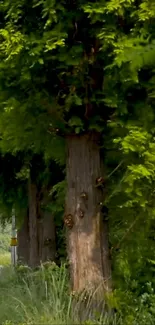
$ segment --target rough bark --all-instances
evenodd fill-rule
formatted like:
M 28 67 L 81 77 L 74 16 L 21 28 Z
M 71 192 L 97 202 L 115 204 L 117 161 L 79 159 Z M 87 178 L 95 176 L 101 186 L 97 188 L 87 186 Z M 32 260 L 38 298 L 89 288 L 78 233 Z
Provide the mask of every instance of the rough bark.
M 29 219 L 28 210 L 26 214 L 25 212 L 25 216 L 24 218 L 21 226 L 18 230 L 17 233 L 18 245 L 17 250 L 18 258 L 18 262 L 22 264 L 27 265 L 29 264 Z
M 105 282 L 106 290 L 111 291 L 112 287 L 112 281 L 111 264 L 111 260 L 109 246 L 109 227 L 108 222 L 107 220 L 103 220 L 103 228 L 102 237 L 102 250 L 103 268 L 104 280 Z
M 51 212 L 45 210 L 43 211 L 42 212 L 42 216 L 40 224 L 39 238 L 40 238 L 39 242 L 40 250 L 39 248 L 40 254 L 39 252 L 40 257 L 40 261 L 43 263 L 47 261 L 55 261 L 56 255 L 56 246 L 55 229 L 54 218 L 51 213 Z
M 38 231 L 38 216 L 37 214 L 38 210 L 37 193 L 37 189 L 36 185 L 31 182 L 31 180 L 29 180 L 29 230 L 30 246 L 29 263 L 30 267 L 34 268 L 34 267 L 38 266 L 40 262 L 39 259 L 39 250 Z
M 107 227 L 104 227 L 103 217 L 101 210 L 101 202 L 103 202 L 103 193 L 102 189 L 103 185 L 103 178 L 100 185 L 98 178 L 102 177 L 102 168 L 100 158 L 100 152 L 97 144 L 98 140 L 98 134 L 86 134 L 78 136 L 74 135 L 67 138 L 67 191 L 65 217 L 64 221 L 68 229 L 67 235 L 68 253 L 71 274 L 72 286 L 72 291 L 79 292 L 92 290 L 96 290 L 103 296 L 103 292 L 110 289 L 111 286 L 109 277 L 111 276 L 110 269 L 109 253 L 107 231 Z

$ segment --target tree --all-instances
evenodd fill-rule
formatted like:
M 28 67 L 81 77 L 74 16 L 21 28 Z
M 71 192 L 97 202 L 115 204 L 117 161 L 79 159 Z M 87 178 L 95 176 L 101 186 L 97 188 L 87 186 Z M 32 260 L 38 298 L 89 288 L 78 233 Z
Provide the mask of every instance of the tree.
M 26 247 L 26 255 L 27 253 L 27 244 L 28 246 L 28 259 L 27 264 L 34 268 L 40 264 L 40 262 L 44 262 L 49 260 L 56 261 L 56 242 L 55 223 L 53 211 L 51 207 L 53 199 L 50 195 L 51 188 L 64 177 L 61 169 L 58 165 L 53 162 L 46 163 L 41 155 L 37 154 L 33 155 L 33 153 L 31 157 L 29 154 L 29 163 L 28 168 L 26 173 L 24 173 L 24 168 L 20 172 L 17 177 L 24 177 L 27 183 L 27 191 L 28 199 L 22 226 L 19 231 L 19 244 Z M 49 204 L 51 200 L 51 205 Z M 20 250 L 21 252 L 22 246 Z
M 8 62 L 3 69 L 12 73 L 13 83 L 9 83 L 9 92 L 14 89 L 15 95 L 7 101 L 8 108 L 13 104 L 13 112 L 7 110 L 9 115 L 16 116 L 18 110 L 23 116 L 30 113 L 31 129 L 33 124 L 34 109 L 30 112 L 28 107 L 34 107 L 34 101 L 37 105 L 37 113 L 40 119 L 40 112 L 46 111 L 45 120 L 49 114 L 52 118 L 52 133 L 57 129 L 62 132 L 67 140 L 68 149 L 67 162 L 67 182 L 68 180 L 65 219 L 65 223 L 69 225 L 70 215 L 73 220 L 74 226 L 67 234 L 69 247 L 68 251 L 71 268 L 73 290 L 80 291 L 90 286 L 95 288 L 106 278 L 108 287 L 109 269 L 109 260 L 106 242 L 106 251 L 103 254 L 101 234 L 105 243 L 107 235 L 104 231 L 101 209 L 102 197 L 102 187 L 99 180 L 103 178 L 98 141 L 101 128 L 97 123 L 103 125 L 108 117 L 100 114 L 101 108 L 100 92 L 102 92 L 103 76 L 103 59 L 99 52 L 100 45 L 94 31 L 96 24 L 91 25 L 91 21 L 86 12 L 86 8 L 79 3 L 73 5 L 66 3 L 57 5 L 53 2 L 50 7 L 45 3 L 32 2 L 28 5 L 24 2 L 20 5 L 18 1 L 13 4 L 12 13 L 7 6 L 3 7 L 7 12 L 7 22 L 2 32 L 4 41 L 1 50 L 2 57 L 8 58 Z M 78 274 L 76 272 L 76 265 L 73 261 L 77 260 L 76 251 L 82 251 L 82 237 L 78 239 L 77 234 L 85 237 L 89 247 L 85 252 L 86 262 L 81 259 Z M 11 57 L 7 50 L 8 42 L 7 37 L 8 33 L 13 36 L 12 31 L 16 39 L 11 44 Z M 77 173 L 77 166 L 81 166 L 81 174 L 86 176 L 81 185 L 81 177 Z M 20 19 L 26 15 L 27 22 L 20 24 Z M 72 9 L 73 15 L 67 15 L 68 9 Z M 35 23 L 33 17 L 38 11 L 38 17 Z M 76 144 L 79 149 L 75 162 Z M 4 120 L 6 121 L 6 100 L 5 102 Z M 72 252 L 72 238 L 74 238 L 75 245 Z M 87 194 L 85 199 L 81 197 L 83 192 Z M 41 81 L 37 82 L 40 74 L 42 76 Z M 71 177 L 71 167 L 75 171 Z M 25 71 L 25 59 L 28 63 Z M 29 66 L 31 72 L 27 78 Z M 22 87 L 27 96 L 23 96 Z M 81 148 L 83 148 L 83 154 L 80 156 Z M 30 14 L 26 14 L 28 7 Z M 90 229 L 85 225 L 90 224 Z M 77 19 L 75 14 L 79 12 Z M 90 152 L 86 150 L 88 145 Z M 87 160 L 83 160 L 86 154 Z M 74 206 L 72 201 L 74 195 Z M 7 95 L 3 91 L 3 96 Z M 94 272 L 89 271 L 94 268 Z M 98 252 L 96 257 L 96 248 Z M 54 78 L 54 83 L 51 78 Z
M 48 152 L 55 159 L 59 158 L 63 144 L 58 147 L 59 136 L 61 135 L 66 139 L 67 147 L 66 159 L 67 173 L 67 188 L 65 217 L 64 221 L 67 226 L 68 252 L 71 269 L 72 288 L 78 292 L 82 290 L 97 287 L 102 283 L 106 284 L 107 289 L 111 290 L 111 279 L 110 262 L 107 238 L 107 222 L 103 217 L 103 209 L 106 193 L 105 176 L 102 165 L 105 161 L 105 151 L 103 152 L 104 160 L 100 152 L 100 140 L 105 140 L 108 135 L 111 150 L 113 146 L 113 140 L 117 138 L 117 144 L 113 152 L 121 149 L 122 154 L 118 155 L 114 162 L 110 162 L 107 167 L 112 173 L 111 166 L 119 165 L 125 159 L 120 171 L 126 175 L 116 174 L 123 187 L 114 189 L 121 199 L 120 205 L 132 212 L 138 206 L 138 214 L 148 210 L 148 202 L 146 198 L 152 185 L 151 165 L 153 142 L 153 133 L 149 132 L 154 120 L 153 100 L 151 104 L 146 83 L 151 80 L 152 76 L 146 80 L 144 76 L 144 65 L 153 64 L 152 54 L 155 47 L 151 48 L 154 37 L 154 31 L 150 22 L 154 14 L 154 7 L 148 8 L 148 1 L 96 1 L 63 1 L 57 2 L 39 1 L 21 2 L 17 0 L 10 4 L 6 0 L 1 6 L 3 16 L 1 33 L 2 41 L 0 50 L 1 62 L 1 130 L 3 137 L 2 145 L 6 148 L 6 144 L 9 138 L 9 146 L 14 150 L 18 147 L 29 146 L 42 153 L 42 146 L 48 147 Z M 113 190 L 113 177 L 112 182 L 107 181 L 109 188 Z M 106 204 L 112 204 L 107 195 Z M 152 148 L 146 150 L 150 140 Z M 49 150 L 48 140 L 53 149 Z M 146 108 L 149 113 L 146 120 Z M 143 179 L 147 182 L 143 188 Z M 145 57 L 145 62 L 138 59 Z M 103 141 L 104 149 L 107 141 Z M 142 186 L 142 193 L 138 190 Z M 106 151 L 106 160 L 109 157 Z M 148 166 L 145 159 L 151 164 Z M 122 196 L 123 188 L 125 192 Z
M 51 198 L 50 193 L 52 187 L 64 177 L 62 170 L 56 163 L 52 162 L 47 163 L 41 155 L 34 155 L 27 152 L 27 154 L 19 152 L 15 155 L 8 153 L 0 157 L 1 172 L 0 176 L 1 180 L 0 195 L 0 219 L 1 223 L 11 222 L 12 210 L 15 207 L 16 217 L 16 226 L 18 230 L 18 257 L 19 261 L 25 264 L 33 266 L 38 266 L 42 262 L 49 260 L 55 261 L 56 259 L 55 219 L 54 221 L 55 213 L 51 207 L 54 197 Z M 29 175 L 31 171 L 31 181 Z M 35 222 L 36 228 L 33 229 Z M 33 190 L 35 188 L 35 196 Z
M 20 219 L 20 225 L 18 225 L 17 234 L 17 240 L 18 244 L 17 249 L 18 263 L 22 263 L 24 265 L 29 265 L 29 258 L 30 252 L 29 239 L 30 241 L 29 234 L 29 218 L 28 209 L 25 209 L 25 214 L 22 219 L 21 221 Z

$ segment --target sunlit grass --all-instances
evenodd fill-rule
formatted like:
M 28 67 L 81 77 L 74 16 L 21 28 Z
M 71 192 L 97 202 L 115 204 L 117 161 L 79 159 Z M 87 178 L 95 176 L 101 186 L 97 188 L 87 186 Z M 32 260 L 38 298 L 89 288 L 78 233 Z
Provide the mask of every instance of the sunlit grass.
M 11 228 L 10 224 L 8 224 L 4 226 L 6 227 L 2 227 L 2 225 L 0 225 L 0 265 L 9 265 L 11 262 L 11 253 L 9 251 L 11 235 Z
M 58 268 L 56 265 L 49 265 L 47 268 L 42 266 L 40 270 L 33 272 L 27 268 L 22 266 L 15 269 L 9 266 L 1 270 L 0 281 L 0 324 L 11 325 L 52 325 L 69 325 L 80 324 L 80 320 L 78 317 L 79 305 L 73 304 L 73 297 L 69 294 L 68 278 L 68 274 L 65 267 Z M 114 325 L 118 324 L 114 320 L 110 323 L 104 315 L 98 315 L 96 319 L 89 320 L 85 319 L 83 324 L 88 325 Z M 87 309 L 83 309 L 85 313 Z
M 0 265 L 6 266 L 11 264 L 11 254 L 9 252 L 5 252 L 5 253 L 2 254 L 1 252 L 0 257 Z

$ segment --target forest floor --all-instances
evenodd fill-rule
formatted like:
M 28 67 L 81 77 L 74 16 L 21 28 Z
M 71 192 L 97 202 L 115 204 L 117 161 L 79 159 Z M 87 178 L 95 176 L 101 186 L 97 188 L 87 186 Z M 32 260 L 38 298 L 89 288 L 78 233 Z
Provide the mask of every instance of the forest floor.
M 9 266 L 10 257 L 8 253 L 0 256 L 0 262 L 3 266 L 0 273 L 0 324 L 3 325 L 61 325 L 73 325 L 77 324 L 92 325 L 127 325 L 119 323 L 114 319 L 111 323 L 105 315 L 96 315 L 93 319 L 88 321 L 84 315 L 85 320 L 80 323 L 79 316 L 81 312 L 81 304 L 82 300 L 73 304 L 73 298 L 69 291 L 69 285 L 68 273 L 65 266 L 59 267 L 53 263 L 42 265 L 39 269 L 34 272 L 27 267 L 21 266 L 13 268 L 10 264 Z M 83 309 L 85 314 L 87 312 Z
M 10 266 L 6 266 L 1 270 L 0 283 L 0 325 L 57 325 L 70 325 L 79 324 L 78 314 L 80 309 L 78 303 L 73 309 L 72 297 L 69 293 L 68 286 L 68 276 L 65 267 L 58 268 L 57 266 L 51 264 L 51 266 L 41 267 L 38 271 L 34 272 L 25 267 L 21 266 L 15 269 Z M 88 321 L 86 320 L 80 324 L 91 325 L 114 325 L 119 324 L 113 321 L 111 324 L 104 316 L 98 316 L 96 320 Z
M 155 325 L 155 315 L 152 311 L 152 306 L 155 306 L 155 295 L 151 293 L 134 300 L 130 293 L 124 291 L 118 297 L 121 306 L 119 316 L 118 312 L 111 321 L 105 314 L 104 309 L 102 314 L 97 314 L 92 318 L 88 320 L 86 314 L 87 310 L 90 308 L 89 303 L 83 308 L 85 321 L 80 322 L 79 317 L 81 313 L 81 301 L 83 307 L 83 299 L 76 301 L 70 294 L 68 273 L 65 266 L 58 267 L 53 263 L 42 265 L 39 269 L 34 272 L 27 267 L 21 266 L 13 268 L 11 265 L 11 255 L 9 251 L 10 239 L 10 231 L 8 227 L 8 230 L 4 232 L 0 231 L 0 266 L 2 266 L 0 269 L 0 325 L 67 325 L 77 325 L 81 324 L 86 325 Z M 151 307 L 145 304 L 146 297 Z

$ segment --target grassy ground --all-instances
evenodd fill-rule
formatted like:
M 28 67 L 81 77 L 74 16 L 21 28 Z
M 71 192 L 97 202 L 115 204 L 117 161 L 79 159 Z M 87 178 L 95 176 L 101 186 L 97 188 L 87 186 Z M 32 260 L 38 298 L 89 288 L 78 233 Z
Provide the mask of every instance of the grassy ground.
M 155 325 L 155 297 L 154 290 L 137 298 L 130 292 L 117 292 L 116 301 L 112 301 L 112 306 L 116 307 L 117 310 L 121 316 L 114 316 L 112 320 L 106 315 L 104 305 L 100 314 L 92 315 L 91 305 L 90 300 L 86 301 L 81 296 L 78 301 L 70 295 L 68 274 L 64 266 L 60 268 L 54 264 L 48 264 L 43 266 L 38 270 L 34 272 L 27 268 L 22 266 L 12 268 L 10 264 L 11 257 L 9 252 L 10 236 L 10 231 L 4 232 L 0 231 L 0 265 L 4 265 L 4 268 L 0 269 L 0 325 L 73 325 L 77 324 L 90 325 Z M 90 311 L 92 317 L 87 317 Z
M 7 225 L 4 229 L 1 225 L 0 228 L 0 265 L 9 265 L 11 262 L 11 255 L 9 251 L 11 235 L 11 226 L 9 225 Z
M 10 263 L 11 259 L 11 254 L 9 253 L 10 239 L 10 235 L 11 233 L 9 226 L 3 230 L 0 226 L 0 265 L 4 265 L 4 268 L 0 270 L 0 325 L 34 325 L 38 324 L 47 325 L 67 324 L 68 325 L 80 323 L 79 315 L 79 311 L 81 308 L 81 303 L 80 301 L 73 304 L 73 297 L 69 294 L 68 276 L 65 267 L 58 268 L 54 263 L 47 266 L 41 267 L 38 271 L 34 272 L 25 267 L 21 266 L 15 269 L 11 267 Z M 99 324 L 109 325 L 109 321 L 103 315 L 99 315 L 94 321 L 88 322 L 84 322 L 90 324 Z M 87 318 L 86 315 L 81 317 Z M 86 314 L 85 309 L 83 314 Z
M 43 266 L 38 270 L 34 272 L 25 267 L 19 265 L 15 270 L 10 266 L 6 266 L 0 270 L 0 324 L 3 325 L 78 325 L 149 325 L 155 325 L 155 312 L 154 308 L 155 304 L 155 295 L 144 295 L 140 298 L 141 302 L 140 303 L 134 299 L 127 299 L 127 293 L 123 292 L 123 297 L 120 296 L 122 306 L 119 310 L 119 316 L 115 314 L 112 319 L 106 315 L 104 306 L 103 305 L 100 313 L 92 314 L 91 304 L 89 300 L 85 301 L 82 296 L 75 303 L 75 297 L 69 294 L 68 275 L 64 266 L 60 268 L 53 264 L 49 264 L 48 266 Z M 145 303 L 149 298 L 149 305 Z
M 1 265 L 5 266 L 10 265 L 11 261 L 11 254 L 8 252 L 4 252 L 6 253 L 0 253 L 0 265 Z
M 63 325 L 79 324 L 80 320 L 78 316 L 81 305 L 81 301 L 79 301 L 73 309 L 73 298 L 69 293 L 67 272 L 64 267 L 59 268 L 52 265 L 47 267 L 42 267 L 39 271 L 33 272 L 24 267 L 20 267 L 14 271 L 11 267 L 7 267 L 1 270 L 0 281 L 0 324 L 4 325 L 34 325 L 38 324 L 47 325 L 52 325 L 65 324 Z M 90 321 L 84 321 L 84 324 L 105 325 L 117 325 L 114 320 L 111 324 L 104 315 L 98 315 Z M 85 307 L 84 314 L 89 309 Z

